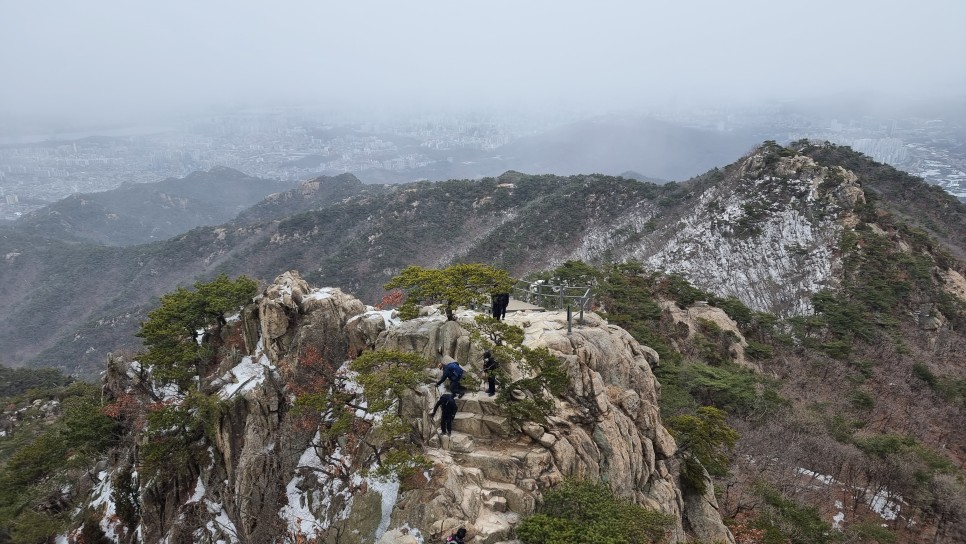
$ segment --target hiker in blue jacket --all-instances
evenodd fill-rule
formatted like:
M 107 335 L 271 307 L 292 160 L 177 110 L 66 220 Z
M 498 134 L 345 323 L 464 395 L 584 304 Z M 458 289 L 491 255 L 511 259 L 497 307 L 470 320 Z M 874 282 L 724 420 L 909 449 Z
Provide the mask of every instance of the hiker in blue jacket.
M 460 383 L 464 372 L 460 365 L 456 361 L 452 361 L 442 366 L 443 372 L 442 376 L 436 384 L 437 387 L 442 384 L 445 380 L 450 379 L 450 392 L 458 398 L 463 398 L 464 390 Z

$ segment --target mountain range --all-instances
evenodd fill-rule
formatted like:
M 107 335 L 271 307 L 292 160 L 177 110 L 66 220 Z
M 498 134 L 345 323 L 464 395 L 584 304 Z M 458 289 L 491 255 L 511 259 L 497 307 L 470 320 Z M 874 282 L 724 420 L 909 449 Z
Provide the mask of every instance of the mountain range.
M 134 394 L 144 408 L 165 394 L 136 362 L 134 332 L 163 294 L 222 273 L 255 277 L 267 287 L 225 335 L 219 368 L 206 377 L 196 409 L 213 425 L 191 435 L 202 455 L 182 474 L 140 485 L 141 503 L 154 505 L 140 520 L 142 529 L 161 539 L 180 513 L 193 513 L 183 538 L 206 534 L 211 519 L 231 518 L 233 531 L 254 542 L 283 525 L 305 537 L 335 527 L 337 542 L 380 538 L 401 541 L 421 531 L 435 538 L 465 517 L 485 541 L 505 541 L 520 521 L 511 514 L 535 510 L 533 488 L 552 488 L 559 473 L 639 474 L 633 485 L 608 475 L 611 486 L 673 517 L 672 542 L 690 536 L 739 542 L 961 542 L 966 535 L 965 443 L 966 375 L 961 359 L 966 342 L 966 206 L 934 186 L 840 146 L 803 140 L 784 146 L 768 141 L 732 163 L 683 182 L 661 184 L 603 175 L 557 176 L 507 172 L 495 178 L 370 186 L 349 175 L 319 178 L 268 197 L 219 226 L 200 227 L 161 242 L 119 248 L 49 237 L 15 226 L 0 231 L 0 300 L 9 311 L 0 325 L 0 348 L 13 361 L 94 377 L 110 361 L 105 391 L 121 414 Z M 318 378 L 348 391 L 357 386 L 332 363 L 316 377 L 313 365 L 379 347 L 436 356 L 443 350 L 471 366 L 479 354 L 463 326 L 472 327 L 472 312 L 450 326 L 429 307 L 418 320 L 399 322 L 393 312 L 365 308 L 386 295 L 382 285 L 410 264 L 434 268 L 469 262 L 490 263 L 518 277 L 595 282 L 595 311 L 569 336 L 561 312 L 513 315 L 533 347 L 547 346 L 569 367 L 570 391 L 555 398 L 562 415 L 542 425 L 503 426 L 500 412 L 474 396 L 450 451 L 428 437 L 431 389 L 420 386 L 399 405 L 420 432 L 420 446 L 446 477 L 409 482 L 399 492 L 353 478 L 367 461 L 365 426 L 312 443 L 312 429 L 294 428 L 299 412 L 288 394 Z M 686 433 L 704 407 L 720 409 L 740 438 L 728 457 L 709 457 L 688 477 L 687 452 L 699 451 Z M 111 478 L 100 478 L 92 505 L 104 531 L 119 531 L 108 504 L 111 485 L 144 456 L 138 416 L 118 419 L 132 430 L 121 439 Z M 344 459 L 340 481 L 302 470 Z M 462 514 L 446 521 L 439 501 L 458 501 Z M 326 348 L 317 357 L 303 347 L 317 344 Z M 378 508 L 390 495 L 395 509 Z M 205 404 L 216 397 L 231 404 Z
M 32 222 L 0 230 L 0 254 L 4 255 L 0 301 L 7 310 L 0 324 L 0 349 L 7 364 L 53 366 L 85 376 L 97 371 L 109 350 L 137 348 L 130 335 L 160 294 L 219 273 L 244 274 L 266 281 L 285 270 L 298 269 L 312 282 L 340 287 L 374 303 L 383 295 L 382 284 L 407 265 L 437 266 L 456 261 L 491 263 L 520 276 L 574 259 L 596 262 L 635 259 L 661 270 L 680 273 L 701 288 L 737 297 L 757 309 L 788 316 L 809 311 L 809 296 L 838 282 L 839 252 L 835 240 L 843 228 L 830 212 L 850 202 L 863 187 L 881 195 L 879 205 L 913 222 L 949 245 L 958 257 L 966 245 L 966 215 L 961 204 L 918 179 L 839 147 L 804 145 L 799 152 L 769 143 L 756 153 L 685 182 L 660 185 L 604 175 L 560 176 L 508 172 L 496 178 L 382 186 L 363 184 L 350 175 L 317 178 L 291 190 L 272 195 L 222 225 L 196 228 L 163 241 L 126 247 L 114 247 L 43 235 Z M 38 212 L 38 217 L 58 216 L 57 224 L 105 224 L 104 216 L 70 215 L 59 205 L 60 214 Z M 214 178 L 196 175 L 193 182 Z
M 129 246 L 167 239 L 198 226 L 217 225 L 232 219 L 240 212 L 259 202 L 270 194 L 289 190 L 294 187 L 293 183 L 255 178 L 229 168 L 216 167 L 206 171 L 198 171 L 180 179 L 169 179 L 155 183 L 133 184 L 127 183 L 116 189 L 104 192 L 75 194 L 20 218 L 16 225 L 22 231 L 67 241 L 80 241 L 110 246 Z
M 563 124 L 540 133 L 519 137 L 500 147 L 490 150 L 464 148 L 435 150 L 398 137 L 386 136 L 395 142 L 401 150 L 427 156 L 432 162 L 428 165 L 404 171 L 372 169 L 357 173 L 368 183 L 392 183 L 417 179 L 440 180 L 494 176 L 508 170 L 565 175 L 576 173 L 593 173 L 616 175 L 626 172 L 641 172 L 627 177 L 647 177 L 654 180 L 683 180 L 699 174 L 713 167 L 726 164 L 753 148 L 763 138 L 750 131 L 719 131 L 681 125 L 646 116 L 622 116 L 610 115 Z M 321 156 L 310 156 L 300 160 L 300 165 L 311 168 L 321 164 L 326 159 Z

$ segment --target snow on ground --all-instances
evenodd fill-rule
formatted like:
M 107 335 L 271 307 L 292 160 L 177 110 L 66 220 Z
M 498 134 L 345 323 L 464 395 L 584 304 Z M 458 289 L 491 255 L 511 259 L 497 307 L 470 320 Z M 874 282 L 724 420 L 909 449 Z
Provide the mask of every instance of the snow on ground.
M 844 510 L 844 504 L 840 501 L 836 500 L 834 504 L 836 509 L 838 510 L 837 514 L 833 516 L 833 529 L 841 530 L 842 526 L 841 525 L 845 518 Z
M 336 372 L 337 381 L 338 380 L 342 382 L 342 389 L 349 393 L 358 394 L 362 394 L 363 390 L 362 386 L 357 381 L 358 373 L 349 369 L 349 365 L 352 361 L 351 359 L 345 361 Z
M 205 500 L 205 505 L 209 513 L 214 515 L 213 519 L 209 520 L 204 527 L 195 531 L 194 536 L 200 541 L 207 541 L 216 544 L 235 544 L 240 542 L 237 529 L 225 511 L 222 504 L 206 499 Z M 206 531 L 210 538 L 205 539 L 201 538 L 205 533 L 202 531 Z
M 378 314 L 382 316 L 387 330 L 392 327 L 401 325 L 402 321 L 398 316 L 398 312 L 394 310 L 372 310 L 365 313 L 366 316 L 374 314 Z
M 116 514 L 116 507 L 112 497 L 113 490 L 110 475 L 105 471 L 101 471 L 98 475 L 99 484 L 93 490 L 94 498 L 91 502 L 91 507 L 96 511 L 103 506 L 105 507 L 100 522 L 100 527 L 107 538 L 114 542 L 119 542 L 119 535 L 116 529 L 121 524 Z
M 318 289 L 314 289 L 307 295 L 303 299 L 303 301 L 312 300 L 322 300 L 326 299 L 331 298 L 334 288 L 322 288 Z
M 870 508 L 885 520 L 890 521 L 897 519 L 901 508 L 900 504 L 902 497 L 898 496 L 894 496 L 886 490 L 880 490 L 869 501 Z
M 254 356 L 246 356 L 234 367 L 229 370 L 218 379 L 225 383 L 217 393 L 223 399 L 228 399 L 238 394 L 242 394 L 253 389 L 265 381 L 268 373 L 276 369 L 263 350 L 263 341 L 260 337 L 255 349 Z
M 365 420 L 374 422 L 376 424 L 381 422 L 385 413 L 390 411 L 394 408 L 395 404 L 384 412 L 369 412 L 364 409 L 368 407 L 367 401 L 362 397 L 363 389 L 361 385 L 357 382 L 358 373 L 349 369 L 348 366 L 352 361 L 347 359 L 336 372 L 336 377 L 344 391 L 358 395 L 360 397 L 355 404 L 361 408 L 355 410 L 354 416 Z
M 375 539 L 378 539 L 388 530 L 392 511 L 397 500 L 400 487 L 400 482 L 395 479 L 385 481 L 381 481 L 377 479 L 367 478 L 368 490 L 378 492 L 381 496 L 381 520 L 375 534 Z
M 186 502 L 186 504 L 194 503 L 199 501 L 205 496 L 206 489 L 201 477 L 199 476 L 194 493 Z
M 222 399 L 228 399 L 238 394 L 242 394 L 253 389 L 265 381 L 266 373 L 271 371 L 272 366 L 270 361 L 265 353 L 255 353 L 259 356 L 257 362 L 252 356 L 246 356 L 234 367 L 221 376 L 221 380 L 228 382 L 217 392 Z
M 352 360 L 346 360 L 336 373 L 337 380 L 341 383 L 341 388 L 348 393 L 356 394 L 360 396 L 356 403 L 360 408 L 355 411 L 355 416 L 361 418 L 366 418 L 371 415 L 365 410 L 361 408 L 367 408 L 367 402 L 362 396 L 363 390 L 362 386 L 357 382 L 358 373 L 349 369 L 348 366 Z
M 129 363 L 126 375 L 130 378 L 135 380 L 140 379 L 142 374 L 146 374 L 148 378 L 146 382 L 154 395 L 160 399 L 163 404 L 178 404 L 185 399 L 185 394 L 177 385 L 172 383 L 166 384 L 160 384 L 153 380 L 152 368 L 150 366 L 142 368 L 141 363 L 135 360 Z
M 332 477 L 323 471 L 328 463 L 319 456 L 317 448 L 309 445 L 300 458 L 296 474 L 285 488 L 288 504 L 279 511 L 279 515 L 286 523 L 290 534 L 314 538 L 322 535 L 333 521 L 346 519 L 350 514 L 353 503 L 352 491 L 342 479 Z M 375 535 L 376 540 L 388 530 L 392 512 L 399 494 L 400 484 L 398 480 L 383 481 L 373 478 L 363 478 L 356 474 L 352 476 L 351 488 L 360 488 L 364 482 L 368 490 L 379 493 L 381 497 L 381 519 Z M 330 462 L 343 463 L 347 460 L 338 448 L 332 455 Z M 304 471 L 312 471 L 316 481 L 303 476 Z M 312 442 L 317 443 L 321 436 L 317 433 Z
M 776 183 L 772 177 L 767 176 L 761 179 L 747 180 L 739 193 L 717 187 L 704 192 L 691 212 L 659 233 L 649 234 L 654 209 L 641 209 L 633 213 L 626 224 L 608 225 L 605 230 L 591 233 L 599 239 L 575 251 L 570 258 L 592 259 L 608 250 L 617 250 L 622 259 L 636 259 L 652 268 L 685 276 L 698 286 L 725 295 L 735 295 L 752 308 L 788 315 L 804 315 L 811 312 L 810 294 L 826 287 L 834 280 L 833 272 L 839 265 L 838 256 L 830 249 L 836 247 L 842 226 L 832 219 L 816 220 L 807 210 L 816 199 L 814 188 L 822 181 L 821 177 L 792 178 Z M 762 205 L 761 215 L 749 215 L 749 202 Z M 806 196 L 800 199 L 784 195 L 788 191 L 801 191 Z M 633 240 L 638 235 L 646 235 L 638 241 Z
M 414 539 L 415 538 L 418 544 L 424 544 L 425 542 L 424 538 L 419 530 L 420 529 L 410 527 L 408 523 L 407 523 L 402 526 L 399 529 L 402 533 L 411 535 Z
M 828 485 L 834 484 L 838 483 L 830 476 L 825 475 L 821 474 L 802 468 L 798 468 L 798 473 L 820 481 Z
M 349 319 L 350 322 L 359 319 L 365 319 L 374 316 L 378 316 L 382 317 L 386 330 L 399 325 L 403 322 L 398 316 L 398 310 L 380 310 L 372 306 L 366 306 L 366 312 L 354 316 Z
M 890 521 L 897 519 L 900 511 L 903 500 L 901 496 L 894 495 L 887 490 L 879 490 L 868 501 L 869 508 L 885 520 Z M 803 475 L 823 483 L 827 486 L 836 485 L 843 485 L 830 476 L 821 474 L 804 468 L 797 468 L 798 474 Z M 840 511 L 833 518 L 833 525 L 837 528 L 844 519 L 843 505 L 840 501 L 835 501 L 835 508 Z
M 321 470 L 325 468 L 325 461 L 319 457 L 317 449 L 310 445 L 301 455 L 295 475 L 286 487 L 288 504 L 279 510 L 279 516 L 286 522 L 289 535 L 300 535 L 310 538 L 318 538 L 328 529 L 330 521 L 345 519 L 351 510 L 352 496 L 344 481 L 338 478 L 332 478 Z M 331 512 L 335 497 L 341 497 L 341 511 Z M 312 471 L 318 483 L 312 484 L 311 479 L 301 476 L 304 471 Z M 332 456 L 333 460 L 341 460 L 343 456 L 340 450 L 336 450 Z M 317 432 L 311 443 L 317 443 L 321 437 Z
M 293 291 L 290 285 L 281 285 L 278 291 L 279 294 L 276 300 L 280 301 L 284 299 L 286 295 L 291 296 Z

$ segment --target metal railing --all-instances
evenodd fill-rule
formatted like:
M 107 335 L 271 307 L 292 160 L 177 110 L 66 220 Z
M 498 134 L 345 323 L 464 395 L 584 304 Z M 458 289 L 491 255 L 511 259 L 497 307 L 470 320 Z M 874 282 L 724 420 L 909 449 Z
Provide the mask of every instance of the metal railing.
M 560 310 L 567 309 L 568 335 L 571 331 L 572 325 L 572 314 L 574 309 L 579 309 L 579 323 L 583 325 L 583 315 L 585 310 L 590 311 L 592 307 L 593 291 L 593 285 L 575 286 L 549 283 L 543 280 L 531 282 L 519 279 L 513 288 L 512 294 L 515 299 L 550 310 Z

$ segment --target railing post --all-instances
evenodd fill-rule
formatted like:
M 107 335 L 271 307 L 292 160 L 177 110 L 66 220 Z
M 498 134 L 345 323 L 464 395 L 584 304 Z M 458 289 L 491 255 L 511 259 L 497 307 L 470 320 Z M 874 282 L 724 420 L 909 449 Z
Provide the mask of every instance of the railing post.
M 571 335 L 572 331 L 572 313 L 571 306 L 569 303 L 567 306 L 567 313 L 568 335 Z

